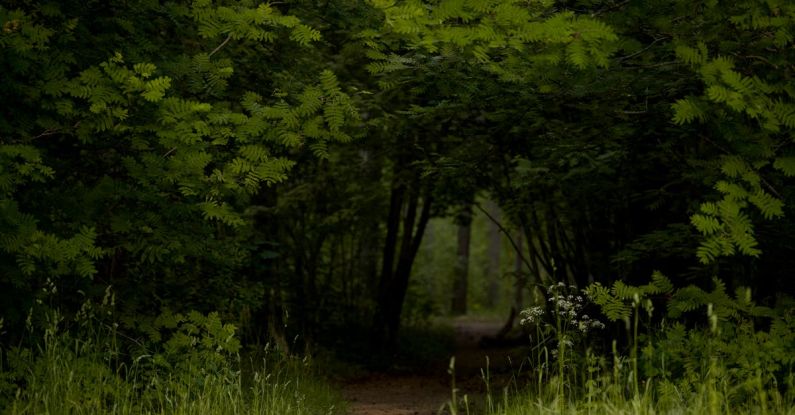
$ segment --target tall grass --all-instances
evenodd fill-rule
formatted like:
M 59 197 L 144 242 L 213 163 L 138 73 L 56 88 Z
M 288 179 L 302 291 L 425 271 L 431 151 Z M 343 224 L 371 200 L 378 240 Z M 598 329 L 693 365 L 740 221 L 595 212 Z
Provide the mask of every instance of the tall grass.
M 610 376 L 595 378 L 595 384 L 591 389 L 575 390 L 568 396 L 561 395 L 560 390 L 571 386 L 561 385 L 559 379 L 554 378 L 542 386 L 540 391 L 535 387 L 516 388 L 512 393 L 505 393 L 492 409 L 484 412 L 490 415 L 570 414 L 690 414 L 694 415 L 721 414 L 795 414 L 795 405 L 791 396 L 786 396 L 775 389 L 760 390 L 757 396 L 749 396 L 747 401 L 739 401 L 728 398 L 738 386 L 724 380 L 717 379 L 707 380 L 699 387 L 691 391 L 682 391 L 665 381 L 649 380 L 643 382 L 642 388 L 637 395 L 625 392 L 632 386 L 617 381 Z
M 10 348 L 1 359 L 7 363 L 2 372 L 0 404 L 4 404 L 3 414 L 71 414 L 130 414 L 217 415 L 236 414 L 315 415 L 344 413 L 345 408 L 340 397 L 320 378 L 314 376 L 306 360 L 282 356 L 266 350 L 243 357 L 238 353 L 225 355 L 202 349 L 196 355 L 199 359 L 184 359 L 177 364 L 156 353 L 130 356 L 119 346 L 118 337 L 112 330 L 94 330 L 80 337 L 49 330 L 36 348 Z
M 540 414 L 689 414 L 697 415 L 738 414 L 795 414 L 795 309 L 786 306 L 762 319 L 738 311 L 728 312 L 725 305 L 737 300 L 724 300 L 721 315 L 711 303 L 706 306 L 706 324 L 687 327 L 681 323 L 662 323 L 655 326 L 651 323 L 652 306 L 649 301 L 645 307 L 649 320 L 647 333 L 640 333 L 638 321 L 643 305 L 636 295 L 629 306 L 625 321 L 627 336 L 624 349 L 619 348 L 616 340 L 602 352 L 595 352 L 592 346 L 603 336 L 595 331 L 600 325 L 585 316 L 579 295 L 553 295 L 550 299 L 553 305 L 548 312 L 537 307 L 523 311 L 523 321 L 535 324 L 537 345 L 529 349 L 523 372 L 514 374 L 513 382 L 500 393 L 492 390 L 488 369 L 483 374 L 487 394 L 477 408 L 457 397 L 455 389 L 448 409 L 453 414 L 523 415 Z
M 633 377 L 634 369 L 629 356 L 616 356 L 612 361 L 586 353 L 581 364 L 575 364 L 570 360 L 566 363 L 564 376 L 560 376 L 558 361 L 545 357 L 534 361 L 530 358 L 524 363 L 532 368 L 522 373 L 514 373 L 512 382 L 502 390 L 493 390 L 492 381 L 487 368 L 482 373 L 486 396 L 476 397 L 460 396 L 453 383 L 452 399 L 445 410 L 452 415 L 533 415 L 563 414 L 580 415 L 603 414 L 607 415 L 658 414 L 706 415 L 729 414 L 795 415 L 795 395 L 793 391 L 793 372 L 784 376 L 785 385 L 765 381 L 760 375 L 740 383 L 731 374 L 732 364 L 714 359 L 705 363 L 700 379 L 691 386 L 680 380 L 651 377 L 641 380 L 636 387 Z M 543 351 L 538 354 L 546 357 L 552 355 Z M 451 374 L 455 369 L 451 361 Z

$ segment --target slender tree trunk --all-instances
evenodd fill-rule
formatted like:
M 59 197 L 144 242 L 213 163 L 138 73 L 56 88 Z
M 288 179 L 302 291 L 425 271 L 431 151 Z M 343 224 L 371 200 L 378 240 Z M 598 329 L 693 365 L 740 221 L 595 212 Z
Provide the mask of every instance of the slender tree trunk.
M 453 296 L 451 310 L 452 314 L 457 315 L 462 315 L 467 313 L 468 290 L 468 279 L 469 257 L 471 234 L 471 212 L 462 216 L 459 220 L 457 236 L 457 258 L 454 270 Z
M 522 261 L 520 256 L 517 253 L 514 265 L 514 273 L 516 277 L 516 282 L 514 300 L 513 308 L 515 309 L 517 313 L 522 310 L 524 302 L 523 293 L 526 285 L 525 270 L 524 262 Z M 521 250 L 523 243 L 523 236 L 521 232 L 517 232 L 515 239 L 518 247 Z
M 524 291 L 526 283 L 525 273 L 526 267 L 525 263 L 522 259 L 521 254 L 524 242 L 522 231 L 517 231 L 513 238 L 516 248 L 514 265 L 515 289 L 510 312 L 506 322 L 498 333 L 496 337 L 501 339 L 511 332 L 515 324 L 515 320 L 519 313 L 523 309 L 524 299 Z
M 488 242 L 488 268 L 486 274 L 488 283 L 487 290 L 487 306 L 494 309 L 499 299 L 500 277 L 500 256 L 502 248 L 502 240 L 500 228 L 495 221 L 499 221 L 501 216 L 500 210 L 497 204 L 491 200 L 488 200 L 486 207 L 493 219 L 488 222 L 487 236 Z
M 405 244 L 401 248 L 401 255 L 394 274 L 391 289 L 385 294 L 388 306 L 387 323 L 388 345 L 393 348 L 396 343 L 402 310 L 411 275 L 411 270 L 422 240 L 423 235 L 430 217 L 430 210 L 432 203 L 432 198 L 425 196 L 418 221 L 415 227 L 413 214 L 407 223 L 413 226 L 406 226 L 407 232 L 414 234 L 410 237 L 404 237 Z M 416 213 L 417 205 L 415 201 L 412 210 Z
M 387 224 L 387 233 L 384 246 L 382 268 L 376 300 L 376 309 L 373 325 L 373 339 L 375 348 L 390 351 L 396 346 L 397 336 L 403 304 L 408 286 L 412 266 L 421 242 L 424 231 L 430 218 L 432 200 L 428 194 L 422 198 L 422 207 L 420 208 L 419 180 L 414 180 L 409 187 L 399 184 L 393 185 Z
M 398 235 L 401 221 L 400 214 L 403 207 L 403 198 L 405 190 L 404 186 L 400 184 L 395 184 L 392 189 L 390 197 L 390 204 L 387 222 L 387 232 L 384 244 L 382 259 L 382 266 L 379 290 L 379 295 L 387 289 L 387 284 L 392 277 L 397 247 Z
M 404 186 L 396 182 L 391 189 L 390 203 L 386 226 L 387 231 L 383 248 L 380 277 L 375 295 L 375 313 L 373 321 L 373 348 L 380 350 L 385 349 L 390 342 L 391 335 L 388 325 L 390 310 L 390 301 L 388 293 L 392 288 L 392 282 L 394 275 L 394 263 L 396 254 L 398 237 L 401 222 L 400 213 L 403 207 Z

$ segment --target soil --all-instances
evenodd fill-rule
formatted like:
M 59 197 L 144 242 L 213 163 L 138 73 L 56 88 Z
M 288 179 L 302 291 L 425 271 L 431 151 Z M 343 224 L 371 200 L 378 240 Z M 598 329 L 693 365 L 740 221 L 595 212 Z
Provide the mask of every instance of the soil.
M 449 358 L 410 371 L 371 373 L 354 380 L 349 380 L 342 386 L 343 394 L 348 402 L 351 415 L 433 415 L 450 413 L 447 408 L 452 396 L 452 377 L 448 372 L 450 362 Z M 509 382 L 514 368 L 521 360 L 521 349 L 505 347 L 482 348 L 480 342 L 482 338 L 496 335 L 504 322 L 497 320 L 488 320 L 458 319 L 453 322 L 455 333 L 455 377 L 457 393 L 459 399 L 466 395 L 471 408 L 481 406 L 485 390 L 485 383 L 483 379 L 487 356 L 489 360 L 490 387 L 499 396 L 504 386 Z

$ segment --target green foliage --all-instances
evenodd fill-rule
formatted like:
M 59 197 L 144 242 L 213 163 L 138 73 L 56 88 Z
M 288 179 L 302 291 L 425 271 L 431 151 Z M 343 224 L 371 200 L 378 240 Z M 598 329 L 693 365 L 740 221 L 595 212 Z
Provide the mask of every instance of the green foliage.
M 675 122 L 681 125 L 697 120 L 702 123 L 724 123 L 721 131 L 744 131 L 744 137 L 735 140 L 732 133 L 717 134 L 725 153 L 721 168 L 727 180 L 720 180 L 714 185 L 722 197 L 719 202 L 702 204 L 701 211 L 690 218 L 704 238 L 698 252 L 698 259 L 705 264 L 736 253 L 757 257 L 761 253 L 753 228 L 754 221 L 749 212 L 751 206 L 756 207 L 763 218 L 769 220 L 783 216 L 783 197 L 763 178 L 769 165 L 789 176 L 790 172 L 786 155 L 791 140 L 795 111 L 791 89 L 784 80 L 791 69 L 784 65 L 789 55 L 785 50 L 792 41 L 791 36 L 783 35 L 795 25 L 795 15 L 790 5 L 744 2 L 725 8 L 706 2 L 702 19 L 708 26 L 711 33 L 720 33 L 729 30 L 742 31 L 744 40 L 734 44 L 719 44 L 691 38 L 689 42 L 697 47 L 686 46 L 684 42 L 676 48 L 677 59 L 686 63 L 697 73 L 703 88 L 703 94 L 679 100 L 673 105 Z M 755 36 L 762 32 L 772 34 L 764 39 Z M 755 65 L 755 60 L 764 64 Z
M 309 367 L 295 359 L 265 351 L 261 353 L 262 362 L 246 362 L 241 359 L 234 326 L 221 322 L 217 315 L 192 312 L 187 316 L 166 312 L 156 319 L 148 350 L 135 350 L 131 356 L 125 356 L 129 351 L 120 347 L 124 335 L 113 327 L 96 324 L 102 320 L 88 321 L 80 333 L 71 334 L 58 327 L 64 320 L 55 318 L 41 343 L 32 348 L 16 347 L 2 350 L 5 366 L 0 377 L 0 402 L 6 414 L 69 413 L 109 414 L 169 413 L 174 414 L 252 414 L 273 413 L 303 415 L 341 413 L 344 407 L 339 398 L 324 381 L 316 378 Z
M 617 280 L 610 289 L 596 282 L 585 289 L 586 295 L 596 304 L 600 306 L 603 313 L 612 321 L 620 320 L 628 322 L 633 313 L 641 304 L 651 313 L 649 299 L 653 296 L 669 294 L 675 289 L 670 280 L 659 272 L 655 271 L 650 282 L 641 286 L 632 286 Z
M 702 263 L 708 263 L 720 256 L 735 254 L 735 250 L 745 255 L 758 256 L 761 252 L 757 247 L 757 242 L 754 236 L 751 220 L 743 210 L 749 205 L 755 206 L 764 218 L 769 220 L 783 216 L 783 201 L 764 190 L 761 176 L 743 160 L 737 157 L 725 157 L 721 167 L 722 172 L 732 181 L 718 181 L 714 187 L 723 195 L 723 199 L 717 202 L 701 203 L 701 213 L 691 216 L 691 222 L 705 238 L 697 252 L 698 256 Z
M 745 412 L 788 413 L 793 409 L 793 386 L 791 379 L 795 333 L 792 317 L 792 299 L 781 298 L 776 310 L 756 305 L 748 289 L 739 288 L 733 296 L 727 294 L 725 285 L 716 279 L 714 291 L 707 292 L 692 286 L 674 291 L 669 281 L 658 272 L 650 284 L 641 287 L 619 286 L 612 292 L 601 286 L 588 287 L 589 294 L 599 296 L 602 308 L 620 298 L 639 297 L 645 293 L 668 293 L 668 315 L 674 322 L 664 319 L 660 325 L 654 322 L 642 339 L 642 351 L 640 355 L 625 356 L 613 341 L 612 357 L 600 355 L 598 350 L 590 349 L 568 360 L 563 374 L 550 377 L 549 368 L 554 360 L 544 356 L 531 370 L 531 383 L 516 396 L 507 396 L 491 408 L 489 413 L 500 414 L 534 413 L 544 411 L 572 413 L 602 412 L 607 413 L 632 413 L 644 411 L 660 413 L 735 413 Z M 679 320 L 686 311 L 689 317 L 706 317 L 706 323 L 685 323 Z M 641 372 L 632 373 L 635 359 L 640 360 Z M 644 389 L 635 387 L 636 376 L 640 376 Z M 561 387 L 562 379 L 566 379 L 565 389 Z
M 703 108 L 703 103 L 694 97 L 687 97 L 689 98 L 682 99 L 673 104 L 674 115 L 673 119 L 676 124 L 685 124 L 696 120 L 703 121 L 706 119 L 706 114 Z
M 733 299 L 726 291 L 726 285 L 719 278 L 713 279 L 714 289 L 708 292 L 692 285 L 677 290 L 672 296 L 668 304 L 668 314 L 671 318 L 678 319 L 685 313 L 701 308 L 710 307 L 712 312 L 720 321 L 733 320 L 738 320 L 745 317 L 773 317 L 777 314 L 770 308 L 756 305 L 751 298 L 751 289 L 746 287 L 738 287 L 735 291 Z
M 654 272 L 651 280 L 647 285 L 635 286 L 628 285 L 620 281 L 616 281 L 610 289 L 597 282 L 586 288 L 585 292 L 592 301 L 601 307 L 603 313 L 612 321 L 629 319 L 633 309 L 654 296 L 664 296 L 668 299 L 667 304 L 668 316 L 674 319 L 679 319 L 685 313 L 709 306 L 713 313 L 723 321 L 729 318 L 737 319 L 742 316 L 757 317 L 772 317 L 776 315 L 771 308 L 756 305 L 751 299 L 751 290 L 746 287 L 738 287 L 733 298 L 726 292 L 726 284 L 717 278 L 713 278 L 714 290 L 707 292 L 693 285 L 682 288 L 675 289 L 670 280 L 659 272 Z
M 669 405 L 681 404 L 682 400 L 702 390 L 705 384 L 712 385 L 722 384 L 733 385 L 720 391 L 722 405 L 732 406 L 753 400 L 759 407 L 766 408 L 768 396 L 780 396 L 781 391 L 791 393 L 791 385 L 779 384 L 776 379 L 782 379 L 786 372 L 790 371 L 793 363 L 792 351 L 793 326 L 790 313 L 778 314 L 767 308 L 756 306 L 750 298 L 750 290 L 738 289 L 735 299 L 728 296 L 721 285 L 716 282 L 716 288 L 709 293 L 690 287 L 679 290 L 669 304 L 669 315 L 677 316 L 682 312 L 695 309 L 696 305 L 703 306 L 707 300 L 706 316 L 710 323 L 706 328 L 687 329 L 682 323 L 676 323 L 662 331 L 655 345 L 654 361 L 649 372 L 664 377 L 679 390 L 679 396 L 669 401 Z M 755 324 L 761 317 L 770 322 L 761 325 Z
M 240 351 L 240 344 L 236 336 L 236 327 L 228 323 L 222 323 L 217 313 L 211 313 L 206 316 L 194 311 L 190 312 L 187 316 L 166 311 L 156 318 L 151 326 L 142 329 L 149 335 L 149 340 L 157 345 L 162 345 L 162 350 L 152 356 L 152 362 L 158 370 L 162 370 L 166 373 L 183 373 L 190 378 L 196 376 L 191 370 L 218 370 L 228 364 L 228 360 Z
M 327 158 L 331 144 L 351 142 L 350 127 L 358 118 L 358 112 L 330 69 L 318 67 L 282 94 L 277 76 L 263 73 L 259 64 L 247 58 L 249 48 L 300 46 L 303 52 L 321 37 L 319 31 L 267 4 L 196 1 L 188 5 L 109 2 L 106 9 L 95 3 L 41 1 L 0 6 L 4 68 L 9 69 L 0 97 L 15 108 L 0 124 L 0 247 L 9 259 L 2 261 L 3 311 L 18 330 L 25 311 L 33 300 L 36 287 L 51 276 L 59 287 L 70 287 L 63 297 L 94 291 L 90 279 L 113 280 L 129 300 L 122 307 L 133 316 L 143 310 L 170 306 L 177 310 L 186 308 L 217 309 L 219 299 L 245 297 L 242 292 L 263 292 L 262 284 L 242 279 L 229 283 L 234 273 L 242 273 L 251 249 L 252 217 L 244 214 L 253 199 L 266 188 L 285 181 L 304 148 L 319 158 Z M 161 294 L 182 286 L 192 287 L 178 296 Z M 225 312 L 241 312 L 239 303 Z
M 260 4 L 256 7 L 252 7 L 251 2 L 243 2 L 235 7 L 221 6 L 215 6 L 211 0 L 198 0 L 193 2 L 190 13 L 198 25 L 198 32 L 201 37 L 209 39 L 215 39 L 224 36 L 237 40 L 241 39 L 272 42 L 278 37 L 274 30 L 283 28 L 290 29 L 290 38 L 305 46 L 312 42 L 320 39 L 320 34 L 317 30 L 303 24 L 296 16 L 283 15 L 269 4 L 265 3 Z
M 385 14 L 384 26 L 380 32 L 366 31 L 359 34 L 365 46 L 369 48 L 368 56 L 374 61 L 367 66 L 370 73 L 383 74 L 416 67 L 421 63 L 413 56 L 389 52 L 402 47 L 422 53 L 436 54 L 440 60 L 452 59 L 457 55 L 483 66 L 485 70 L 507 80 L 525 78 L 552 65 L 566 63 L 582 70 L 590 66 L 607 66 L 617 37 L 611 28 L 599 20 L 565 11 L 553 12 L 551 3 L 541 2 L 528 5 L 514 0 L 489 1 L 441 0 L 426 3 L 419 1 L 372 1 L 371 3 Z
M 394 0 L 310 2 L 211 1 L 169 2 L 10 0 L 0 5 L 0 103 L 0 312 L 9 335 L 1 344 L 26 344 L 26 313 L 34 307 L 62 309 L 68 318 L 85 312 L 79 305 L 111 284 L 119 291 L 119 330 L 129 337 L 123 352 L 101 347 L 108 335 L 91 345 L 117 361 L 138 346 L 140 361 L 113 366 L 59 344 L 66 367 L 38 355 L 34 347 L 20 348 L 0 386 L 10 397 L 18 386 L 51 376 L 53 395 L 38 395 L 33 387 L 20 392 L 20 403 L 51 402 L 56 392 L 105 411 L 109 388 L 120 387 L 136 411 L 204 413 L 206 408 L 167 405 L 196 398 L 198 387 L 238 394 L 226 381 L 240 382 L 233 359 L 240 347 L 227 320 L 237 322 L 248 340 L 272 336 L 282 348 L 310 349 L 323 342 L 347 348 L 337 329 L 368 326 L 385 301 L 408 321 L 422 322 L 444 309 L 448 257 L 421 251 L 420 236 L 428 218 L 468 209 L 480 191 L 488 191 L 506 212 L 502 224 L 515 247 L 515 291 L 562 281 L 581 286 L 597 280 L 588 293 L 611 320 L 635 321 L 629 365 L 616 346 L 613 368 L 591 354 L 558 358 L 558 383 L 543 377 L 559 391 L 581 384 L 591 399 L 602 384 L 606 398 L 639 396 L 639 364 L 663 409 L 725 396 L 731 410 L 752 393 L 751 378 L 759 390 L 776 390 L 791 367 L 791 322 L 786 311 L 767 309 L 778 291 L 791 292 L 791 177 L 795 176 L 793 62 L 794 7 L 785 1 L 649 1 Z M 641 307 L 652 317 L 654 305 L 670 295 L 669 316 L 691 325 L 668 326 L 659 337 L 639 335 Z M 660 272 L 647 285 L 633 286 L 623 282 L 660 268 L 675 281 L 702 284 L 721 271 L 712 292 L 691 286 L 677 290 Z M 390 281 L 397 270 L 407 277 L 419 249 L 415 280 Z M 565 373 L 568 363 L 587 366 L 588 378 Z M 723 370 L 737 392 L 719 388 L 715 376 Z M 56 383 L 66 373 L 77 373 L 86 382 Z M 751 301 L 745 285 L 760 294 L 760 306 Z M 764 358 L 742 352 L 761 348 L 770 353 Z M 506 288 L 504 304 L 515 301 L 514 288 Z M 698 328 L 705 307 L 709 330 Z M 48 412 L 46 405 L 31 404 L 31 412 Z M 153 398 L 136 400 L 149 387 Z M 154 310 L 174 310 L 157 318 Z

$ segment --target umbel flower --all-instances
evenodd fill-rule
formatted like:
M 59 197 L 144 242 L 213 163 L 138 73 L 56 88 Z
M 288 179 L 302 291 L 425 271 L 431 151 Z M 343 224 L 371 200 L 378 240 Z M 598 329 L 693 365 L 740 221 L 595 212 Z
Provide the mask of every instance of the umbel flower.
M 582 313 L 586 304 L 586 297 L 580 295 L 575 286 L 568 287 L 562 282 L 548 286 L 548 291 L 550 295 L 548 299 L 552 307 L 549 313 L 550 317 L 559 319 L 567 328 L 571 328 L 583 334 L 587 334 L 591 329 L 601 329 L 606 326 L 600 321 L 591 317 L 587 314 Z M 524 325 L 539 324 L 543 321 L 546 311 L 543 306 L 534 306 L 520 312 L 521 319 L 520 323 Z M 567 288 L 579 294 L 566 294 Z

